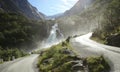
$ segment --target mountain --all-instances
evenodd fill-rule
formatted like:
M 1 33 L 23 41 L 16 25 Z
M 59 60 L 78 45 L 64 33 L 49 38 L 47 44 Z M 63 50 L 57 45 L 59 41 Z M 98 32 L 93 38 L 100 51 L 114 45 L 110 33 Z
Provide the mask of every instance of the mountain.
M 90 32 L 92 31 L 93 33 L 92 39 L 96 40 L 97 41 L 102 42 L 102 43 L 114 46 L 116 46 L 120 47 L 120 13 L 119 15 L 120 11 L 120 1 L 118 0 L 86 0 L 82 1 L 84 0 L 79 0 L 72 8 L 64 13 L 64 16 L 59 17 L 55 20 L 57 21 L 62 32 L 66 37 L 69 36 L 79 34 Z
M 51 18 L 58 18 L 66 16 L 69 16 L 80 13 L 85 9 L 91 4 L 93 0 L 79 0 L 71 9 L 66 11 L 63 13 L 57 14 L 52 16 L 46 17 L 50 19 Z
M 93 1 L 94 0 L 79 0 L 71 9 L 66 11 L 64 14 L 67 15 L 71 15 L 80 13 L 82 11 L 88 7 Z
M 45 15 L 39 12 L 38 12 L 37 8 L 33 7 L 27 0 L 0 0 L 0 8 L 7 12 L 13 12 L 22 14 L 28 18 L 31 19 L 39 20 L 43 20 L 45 17 Z
M 101 21 L 99 26 L 95 29 L 93 34 L 91 38 L 97 41 L 108 45 L 120 47 L 120 13 L 119 15 L 120 11 L 120 1 L 118 0 L 111 0 L 111 1 L 108 6 L 104 13 L 103 20 Z
M 44 20 L 45 15 L 37 11 L 37 9 L 30 4 L 27 0 L 0 0 L 0 49 L 5 49 L 3 50 L 12 49 L 20 49 L 24 50 L 29 51 L 32 49 L 37 48 L 37 44 L 45 39 L 46 39 L 49 34 L 50 30 L 50 25 L 46 23 L 48 22 Z
M 60 14 L 56 14 L 51 16 L 46 16 L 46 18 L 47 20 L 52 19 L 58 18 L 64 16 L 64 13 L 58 13 Z
M 104 12 L 106 9 L 111 0 L 79 0 L 72 8 L 64 13 L 64 16 L 62 16 L 58 18 L 56 18 L 56 23 L 57 21 L 62 32 L 66 37 L 70 35 L 70 36 L 73 35 L 86 33 L 91 31 L 98 26 L 100 21 L 101 21 L 104 14 Z

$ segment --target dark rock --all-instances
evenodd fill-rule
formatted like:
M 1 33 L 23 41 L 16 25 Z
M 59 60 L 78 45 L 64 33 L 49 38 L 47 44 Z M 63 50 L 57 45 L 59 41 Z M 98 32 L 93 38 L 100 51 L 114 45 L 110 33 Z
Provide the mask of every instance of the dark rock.
M 116 34 L 118 35 L 112 35 L 107 38 L 107 44 L 109 45 L 116 46 L 120 47 L 120 34 Z
M 77 60 L 75 61 L 71 61 L 71 62 L 73 65 L 71 69 L 75 72 L 80 72 L 84 70 L 83 61 L 81 60 Z
M 84 66 L 81 64 L 77 64 L 73 66 L 72 65 L 72 70 L 76 71 L 80 70 L 84 70 Z
M 73 51 L 72 51 L 67 48 L 62 48 L 64 49 L 60 52 L 64 54 L 69 54 L 70 56 L 74 56 L 74 55 Z
M 53 58 L 50 58 L 45 60 L 44 59 L 43 64 L 49 64 L 52 59 Z

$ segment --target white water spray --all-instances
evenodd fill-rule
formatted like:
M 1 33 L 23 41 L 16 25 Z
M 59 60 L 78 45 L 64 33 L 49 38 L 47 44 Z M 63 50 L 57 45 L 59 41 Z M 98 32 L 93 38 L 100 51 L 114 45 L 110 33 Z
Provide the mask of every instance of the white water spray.
M 51 32 L 50 30 L 50 34 L 47 39 L 43 42 L 42 47 L 43 48 L 47 48 L 51 46 L 59 43 L 64 39 L 64 35 L 61 33 L 59 27 L 58 29 L 58 24 L 56 22 L 52 27 Z M 57 37 L 57 35 L 58 33 L 60 38 Z
M 58 28 L 58 25 L 56 24 L 54 25 L 53 25 L 51 30 L 50 33 L 50 34 L 47 40 L 46 39 L 46 43 L 52 43 L 57 41 L 57 34 L 56 36 L 57 32 L 56 32 Z

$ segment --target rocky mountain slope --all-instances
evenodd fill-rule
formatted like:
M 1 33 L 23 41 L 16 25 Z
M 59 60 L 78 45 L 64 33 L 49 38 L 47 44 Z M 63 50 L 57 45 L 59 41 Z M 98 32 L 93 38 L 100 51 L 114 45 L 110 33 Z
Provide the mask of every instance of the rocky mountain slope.
M 102 19 L 104 12 L 110 1 L 111 0 L 86 0 L 82 1 L 84 0 L 79 0 L 71 9 L 64 13 L 65 15 L 61 17 L 57 18 L 57 20 L 56 20 L 59 24 L 59 26 L 61 30 L 66 37 L 70 35 L 79 34 L 86 32 L 87 32 L 91 31 L 99 25 L 99 23 Z
M 119 20 L 120 22 L 120 17 L 119 12 L 120 14 L 120 1 L 118 0 L 87 0 L 81 1 L 83 0 L 79 0 L 72 8 L 64 13 L 64 16 L 62 16 L 58 18 L 57 19 L 58 24 L 59 22 L 59 26 L 61 30 L 66 37 L 70 35 L 79 34 L 84 33 L 82 32 L 87 32 L 94 31 L 93 36 L 96 40 L 109 45 L 116 46 L 120 46 L 120 27 Z
M 36 48 L 38 40 L 39 41 L 41 41 L 45 39 L 49 34 L 50 29 L 48 24 L 44 20 L 44 15 L 41 13 L 37 11 L 37 9 L 30 4 L 29 3 L 27 0 L 0 0 L 0 47 L 1 51 L 3 48 L 4 50 L 9 49 L 15 49 L 13 48 L 28 50 L 32 50 L 30 49 Z
M 118 0 L 111 0 L 111 1 L 108 6 L 104 14 L 103 19 L 98 27 L 95 29 L 92 37 L 94 40 L 102 42 L 102 43 L 114 46 L 116 46 L 120 47 L 120 13 L 119 15 L 120 11 L 120 1 Z
M 64 14 L 67 15 L 71 15 L 79 13 L 88 7 L 93 1 L 94 0 L 79 0 L 71 9 L 66 11 Z
M 7 12 L 11 12 L 18 13 L 22 14 L 28 18 L 33 19 L 39 20 L 43 20 L 45 17 L 45 15 L 39 12 L 38 11 L 35 7 L 34 7 L 26 0 L 0 0 L 0 8 Z

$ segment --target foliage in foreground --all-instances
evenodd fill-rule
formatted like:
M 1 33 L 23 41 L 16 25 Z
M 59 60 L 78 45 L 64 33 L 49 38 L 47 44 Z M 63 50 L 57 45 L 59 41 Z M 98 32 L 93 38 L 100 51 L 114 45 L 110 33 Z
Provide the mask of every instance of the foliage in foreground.
M 110 67 L 106 61 L 102 56 L 98 57 L 89 57 L 88 56 L 87 61 L 89 72 L 109 72 L 110 71 Z
M 8 61 L 21 57 L 28 55 L 26 53 L 16 48 L 17 49 L 9 49 L 5 50 L 0 48 L 0 59 L 3 59 L 3 61 Z
M 74 60 L 75 56 L 71 56 L 68 54 L 64 54 L 63 51 L 67 49 L 71 50 L 70 49 L 69 47 L 71 46 L 66 43 L 63 44 L 66 44 L 64 47 L 60 44 L 53 46 L 50 48 L 44 51 L 40 57 L 39 56 L 39 61 L 38 66 L 41 72 L 71 72 L 71 68 L 70 70 L 72 63 L 71 65 L 70 61 Z M 48 60 L 48 62 L 44 62 L 47 61 Z
M 72 48 L 68 42 L 65 42 L 61 43 L 57 45 L 53 46 L 50 48 L 41 52 L 41 54 L 39 58 L 38 65 L 40 72 L 78 72 L 73 69 L 72 68 L 74 64 L 72 63 L 77 60 L 77 61 L 81 61 L 82 59 L 83 63 L 83 67 L 82 71 L 84 72 L 84 67 L 88 68 L 90 72 L 109 72 L 110 68 L 109 66 L 103 57 L 94 57 L 84 58 L 80 58 L 73 52 Z M 72 54 L 67 54 L 62 51 L 65 51 L 66 49 L 70 51 L 71 53 Z

